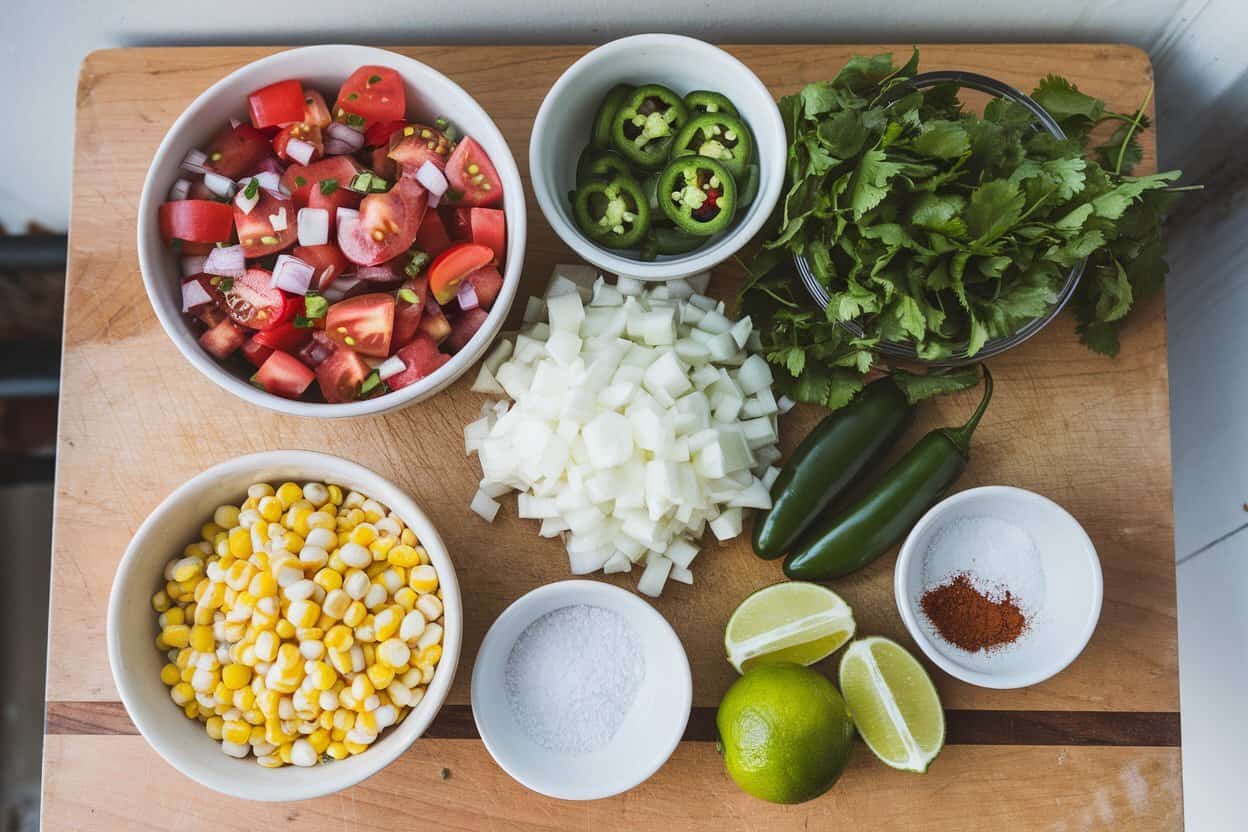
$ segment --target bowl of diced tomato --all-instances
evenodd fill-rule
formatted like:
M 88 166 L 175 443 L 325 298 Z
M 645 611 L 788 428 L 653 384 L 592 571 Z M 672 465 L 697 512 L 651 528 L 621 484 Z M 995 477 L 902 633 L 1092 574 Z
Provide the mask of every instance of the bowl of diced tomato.
M 421 62 L 383 49 L 326 44 L 284 51 L 247 65 L 208 88 L 176 120 L 156 152 L 141 195 L 138 234 L 140 267 L 149 298 L 163 327 L 187 360 L 218 385 L 252 403 L 296 416 L 343 417 L 388 411 L 429 397 L 450 384 L 476 362 L 502 327 L 520 280 L 526 231 L 523 189 L 515 161 L 499 129 L 471 96 L 448 78 Z

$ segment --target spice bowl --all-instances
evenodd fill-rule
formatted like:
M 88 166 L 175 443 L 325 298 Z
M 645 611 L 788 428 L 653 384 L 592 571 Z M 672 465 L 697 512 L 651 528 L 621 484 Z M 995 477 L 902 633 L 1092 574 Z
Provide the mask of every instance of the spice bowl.
M 1094 545 L 1075 517 L 1050 499 L 1023 489 L 1006 486 L 987 486 L 962 491 L 938 503 L 915 525 L 902 546 L 895 566 L 894 585 L 897 608 L 912 638 L 931 661 L 955 678 L 981 687 L 1007 689 L 1031 686 L 1052 677 L 1073 662 L 1088 643 L 1099 619 L 1103 595 L 1103 576 Z
M 500 767 L 522 785 L 545 796 L 570 800 L 593 800 L 625 792 L 645 781 L 666 762 L 682 738 L 690 713 L 692 693 L 690 665 L 680 640 L 663 616 L 637 595 L 613 585 L 585 580 L 567 580 L 536 588 L 512 603 L 492 624 L 477 655 L 472 675 L 471 700 L 474 719 L 483 743 Z

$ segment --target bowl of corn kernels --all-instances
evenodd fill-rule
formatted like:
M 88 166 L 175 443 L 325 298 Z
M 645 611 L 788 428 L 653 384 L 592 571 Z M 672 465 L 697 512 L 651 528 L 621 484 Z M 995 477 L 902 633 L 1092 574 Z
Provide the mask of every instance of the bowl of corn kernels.
M 396 486 L 364 467 L 333 456 L 303 451 L 273 451 L 235 458 L 201 473 L 166 498 L 139 528 L 120 563 L 109 600 L 108 655 L 120 697 L 140 733 L 173 766 L 193 780 L 221 792 L 251 800 L 286 801 L 327 795 L 361 781 L 397 758 L 424 732 L 447 697 L 455 673 L 462 638 L 462 603 L 450 555 L 426 514 Z

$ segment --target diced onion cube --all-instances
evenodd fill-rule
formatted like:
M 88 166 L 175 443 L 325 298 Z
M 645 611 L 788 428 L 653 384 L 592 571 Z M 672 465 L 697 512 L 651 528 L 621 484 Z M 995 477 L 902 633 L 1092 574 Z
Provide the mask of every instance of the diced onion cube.
M 301 246 L 311 246 L 328 244 L 329 238 L 329 213 L 327 209 L 306 207 L 299 209 L 297 216 L 297 223 L 298 241 Z
M 487 494 L 479 490 L 475 494 L 470 505 L 471 510 L 480 516 L 488 522 L 493 522 L 500 507 L 499 503 Z

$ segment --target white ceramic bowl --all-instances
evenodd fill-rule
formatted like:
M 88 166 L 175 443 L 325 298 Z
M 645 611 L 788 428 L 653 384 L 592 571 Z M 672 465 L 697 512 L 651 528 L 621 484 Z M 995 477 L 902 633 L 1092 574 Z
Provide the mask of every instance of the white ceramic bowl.
M 260 801 L 291 801 L 326 795 L 351 786 L 376 772 L 397 758 L 425 731 L 444 702 L 454 678 L 462 641 L 462 603 L 453 563 L 440 536 L 424 512 L 398 487 L 366 468 L 336 457 L 307 451 L 270 451 L 235 458 L 204 471 L 174 491 L 153 511 L 136 532 L 118 568 L 109 600 L 107 631 L 109 661 L 123 704 L 140 733 L 165 760 L 194 782 L 231 796 Z M 153 644 L 158 630 L 150 598 L 163 584 L 162 572 L 165 562 L 199 537 L 199 528 L 220 504 L 241 502 L 251 482 L 279 483 L 286 480 L 334 483 L 376 499 L 394 511 L 417 534 L 439 576 L 444 602 L 443 654 L 424 698 L 402 721 L 386 731 L 367 751 L 346 759 L 312 767 L 263 768 L 251 758 L 241 760 L 228 757 L 197 721 L 189 720 L 173 702 L 158 675 L 167 658 Z
M 645 781 L 665 763 L 680 741 L 690 714 L 692 692 L 689 662 L 677 634 L 656 610 L 633 593 L 609 584 L 585 580 L 569 580 L 541 586 L 513 602 L 492 624 L 477 655 L 472 678 L 472 711 L 480 736 L 493 758 L 508 774 L 527 788 L 551 797 L 572 800 L 600 799 L 624 792 Z M 530 739 L 514 717 L 504 688 L 505 667 L 512 648 L 520 634 L 539 617 L 564 607 L 583 604 L 615 611 L 629 623 L 639 639 L 645 664 L 645 675 L 635 700 L 613 739 L 604 748 L 581 755 L 548 750 Z
M 1099 559 L 1089 537 L 1073 516 L 1050 499 L 1020 488 L 989 485 L 960 492 L 935 505 L 913 528 L 902 547 L 896 563 L 894 581 L 896 604 L 909 632 L 929 659 L 954 677 L 975 685 L 1000 689 L 1019 688 L 1039 683 L 1066 668 L 1082 651 L 1094 632 L 1102 606 L 1103 580 Z M 1038 565 L 1040 583 L 1028 578 L 1027 594 L 1014 587 L 1021 600 L 1037 608 L 1027 630 L 1017 642 L 993 651 L 969 653 L 940 638 L 919 605 L 924 592 L 948 578 L 943 569 L 925 562 L 932 542 L 946 525 L 968 516 L 1003 519 L 1027 534 L 1035 544 L 1035 553 L 1006 568 L 1002 563 L 1007 554 L 1002 550 L 974 554 L 985 561 L 985 571 L 1027 574 Z
M 643 34 L 618 39 L 588 52 L 567 69 L 545 96 L 535 120 L 530 147 L 530 177 L 541 211 L 560 238 L 581 257 L 606 272 L 628 275 L 647 280 L 665 280 L 706 271 L 737 253 L 762 227 L 778 201 L 784 183 L 787 142 L 780 112 L 768 89 L 746 65 L 723 50 L 699 40 L 672 34 Z M 760 171 L 759 193 L 743 215 L 736 218 L 732 227 L 692 253 L 676 256 L 661 256 L 650 263 L 600 247 L 579 231 L 566 195 L 575 187 L 575 163 L 588 142 L 591 123 L 602 98 L 613 85 L 623 82 L 634 84 L 660 83 L 682 95 L 700 88 L 726 94 L 753 132 Z
M 138 248 L 140 268 L 150 302 L 167 334 L 188 361 L 218 386 L 253 404 L 292 415 L 326 418 L 348 417 L 389 411 L 428 398 L 451 384 L 478 360 L 501 329 L 515 297 L 521 275 L 526 237 L 525 199 L 518 168 L 502 134 L 481 106 L 464 90 L 438 71 L 416 60 L 383 49 L 350 45 L 318 45 L 283 51 L 241 67 L 207 89 L 175 121 L 156 152 L 143 187 L 138 214 Z M 174 254 L 160 239 L 156 212 L 179 175 L 179 165 L 189 150 L 203 147 L 231 117 L 246 119 L 248 93 L 279 80 L 295 78 L 326 93 L 330 101 L 349 74 L 365 64 L 390 66 L 404 78 L 409 114 L 448 117 L 464 134 L 475 139 L 489 155 L 503 183 L 507 239 L 504 285 L 484 325 L 449 362 L 421 381 L 386 395 L 351 403 L 331 404 L 296 401 L 266 393 L 230 371 L 204 350 L 181 313 L 180 266 Z

